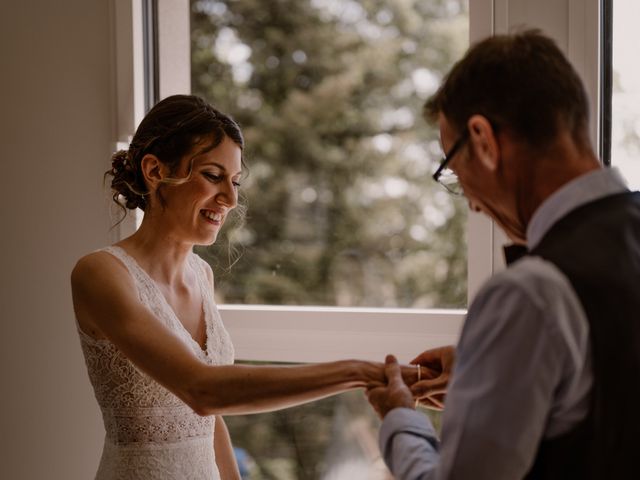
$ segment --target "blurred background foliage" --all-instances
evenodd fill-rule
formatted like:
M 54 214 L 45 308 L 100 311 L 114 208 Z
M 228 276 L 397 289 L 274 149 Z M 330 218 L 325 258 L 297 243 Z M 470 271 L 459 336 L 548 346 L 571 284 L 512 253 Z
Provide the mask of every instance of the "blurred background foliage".
M 238 458 L 242 470 L 246 472 L 242 478 L 250 480 L 394 480 L 382 459 L 378 445 L 378 431 L 381 423 L 369 405 L 363 391 L 351 391 L 315 402 L 284 410 L 255 415 L 225 417 L 234 447 L 241 452 Z M 441 412 L 421 408 L 425 415 L 429 416 L 437 432 L 441 430 Z
M 217 300 L 222 303 L 385 307 L 460 308 L 466 307 L 466 203 L 451 197 L 429 178 L 441 154 L 436 130 L 424 122 L 420 113 L 425 99 L 434 92 L 443 75 L 468 45 L 468 9 L 466 0 L 192 0 L 191 7 L 192 91 L 239 121 L 246 139 L 245 158 L 249 171 L 240 188 L 248 209 L 244 226 L 227 226 L 216 245 L 197 251 L 215 267 Z
M 197 250 L 212 265 L 216 278 L 216 297 L 220 303 L 367 307 L 460 308 L 466 307 L 466 202 L 451 196 L 430 178 L 442 155 L 436 129 L 423 121 L 421 113 L 423 102 L 434 92 L 443 76 L 468 45 L 468 2 L 461 0 L 191 0 L 192 91 L 238 120 L 246 139 L 245 158 L 249 171 L 240 188 L 247 211 L 245 223 L 227 224 L 215 245 Z M 280 412 L 225 418 L 247 479 L 258 480 L 390 480 L 377 448 L 378 421 L 361 392 L 351 392 Z M 437 425 L 440 415 L 431 413 Z

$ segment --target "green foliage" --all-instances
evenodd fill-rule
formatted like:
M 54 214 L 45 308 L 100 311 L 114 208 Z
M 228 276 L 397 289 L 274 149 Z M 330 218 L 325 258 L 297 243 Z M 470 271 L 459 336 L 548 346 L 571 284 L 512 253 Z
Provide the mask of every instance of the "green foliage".
M 248 212 L 243 227 L 226 226 L 217 244 L 197 251 L 215 267 L 217 300 L 227 303 L 279 304 L 400 307 L 464 307 L 466 303 L 466 202 L 451 197 L 430 178 L 440 154 L 437 131 L 420 118 L 423 103 L 467 45 L 468 29 L 467 1 L 455 0 L 192 0 L 192 90 L 239 121 L 246 139 L 245 157 L 250 171 L 241 186 Z M 327 469 L 360 442 L 375 442 L 376 420 L 359 391 L 296 408 L 257 416 L 226 418 L 235 444 L 246 448 L 256 463 L 251 479 L 326 479 Z
M 467 13 L 464 1 L 416 1 L 254 0 L 232 1 L 194 0 L 192 4 L 192 90 L 235 117 L 242 127 L 248 144 L 245 153 L 250 172 L 242 186 L 249 212 L 244 227 L 225 231 L 220 244 L 199 252 L 215 266 L 218 300 L 229 303 L 295 304 L 406 307 L 464 307 L 466 300 L 465 204 L 447 197 L 430 178 L 437 152 L 437 132 L 421 120 L 422 103 L 466 45 Z M 228 240 L 240 255 L 228 255 Z M 237 262 L 230 269 L 230 256 Z
M 294 480 L 364 478 L 371 480 L 387 480 L 391 476 L 383 465 L 377 446 L 377 438 L 380 422 L 369 405 L 363 392 L 352 391 L 309 404 L 281 411 L 249 416 L 229 416 L 225 419 L 235 446 L 242 446 L 252 459 L 249 480 Z M 424 414 L 429 416 L 436 430 L 440 432 L 441 412 L 421 408 Z M 344 466 L 359 461 L 366 464 L 355 477 L 347 477 L 344 472 L 349 470 Z

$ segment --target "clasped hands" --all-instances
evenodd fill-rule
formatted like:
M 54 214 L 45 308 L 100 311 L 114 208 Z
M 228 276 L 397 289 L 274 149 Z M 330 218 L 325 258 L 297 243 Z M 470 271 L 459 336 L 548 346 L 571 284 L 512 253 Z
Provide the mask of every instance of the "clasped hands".
M 414 408 L 419 403 L 426 407 L 439 410 L 443 409 L 447 386 L 454 361 L 454 350 L 452 346 L 447 346 L 425 351 L 412 360 L 409 364 L 419 366 L 420 375 L 416 367 L 416 374 L 410 379 L 406 374 L 406 367 L 402 368 L 393 355 L 387 355 L 385 362 L 385 373 L 386 383 L 376 382 L 369 383 L 366 388 L 366 395 L 371 405 L 382 419 L 391 410 L 399 407 Z

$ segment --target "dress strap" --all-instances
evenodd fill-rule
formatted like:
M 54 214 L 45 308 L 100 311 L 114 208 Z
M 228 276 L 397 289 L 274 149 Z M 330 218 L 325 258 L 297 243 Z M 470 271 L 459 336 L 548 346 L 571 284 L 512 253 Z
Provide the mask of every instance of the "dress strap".
M 190 253 L 190 262 L 192 268 L 196 274 L 199 284 L 202 289 L 203 293 L 206 293 L 208 298 L 211 293 L 211 286 L 208 280 L 207 270 L 210 268 L 208 264 L 200 256 L 195 253 Z
M 207 353 L 210 359 L 214 357 L 225 358 L 226 360 L 222 363 L 233 363 L 234 352 L 232 343 L 226 330 L 222 322 L 215 300 L 213 287 L 208 278 L 208 272 L 211 268 L 207 262 L 195 253 L 192 253 L 190 260 L 191 266 L 195 273 L 201 290 L 207 333 Z
M 155 289 L 151 279 L 148 275 L 138 264 L 136 260 L 121 247 L 114 245 L 98 250 L 106 252 L 117 258 L 120 262 L 124 264 L 127 269 L 134 280 L 141 299 L 145 303 L 147 303 L 143 297 L 149 299 L 153 298 Z
M 120 247 L 115 245 L 110 245 L 112 246 L 105 247 L 97 251 L 102 251 L 106 252 L 110 254 L 118 259 L 125 265 L 132 275 L 136 269 L 136 264 L 134 260 L 130 255 L 126 253 L 124 249 Z

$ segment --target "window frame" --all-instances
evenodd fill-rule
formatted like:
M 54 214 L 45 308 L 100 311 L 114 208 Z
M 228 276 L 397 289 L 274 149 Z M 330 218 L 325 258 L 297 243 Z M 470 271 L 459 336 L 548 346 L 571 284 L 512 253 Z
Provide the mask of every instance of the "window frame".
M 612 140 L 612 130 L 613 72 L 613 0 L 601 0 L 600 5 L 600 55 L 601 59 L 600 64 L 600 89 L 601 95 L 599 105 L 599 156 L 604 166 L 611 167 Z
M 386 353 L 396 353 L 401 361 L 407 361 L 422 351 L 440 345 L 457 343 L 466 310 L 349 308 L 312 306 L 220 305 L 219 309 L 226 327 L 232 336 L 237 359 L 292 362 L 319 362 L 345 358 L 382 359 Z M 600 12 L 603 0 L 469 0 L 470 43 L 494 33 L 504 33 L 524 24 L 537 27 L 554 37 L 581 74 L 593 105 L 600 107 Z M 189 0 L 155 0 L 157 11 L 157 34 L 158 89 L 160 99 L 175 93 L 190 92 L 189 19 Z M 468 265 L 468 305 L 487 277 L 503 268 L 502 247 L 507 242 L 503 232 L 484 216 L 470 212 L 467 227 Z M 143 82 L 132 74 L 129 88 L 125 81 L 117 84 L 118 93 L 133 92 L 133 102 L 130 95 L 118 95 L 118 141 L 130 136 L 141 119 L 139 104 L 144 98 Z M 118 63 L 136 71 L 142 68 L 140 53 L 131 55 L 119 47 L 116 52 Z M 143 23 L 137 15 L 127 19 L 116 18 L 118 25 L 137 31 Z M 599 143 L 600 117 L 591 114 L 590 132 L 595 145 Z M 122 225 L 117 232 L 118 239 L 134 232 L 135 225 L 130 222 Z M 131 34 L 132 52 L 140 48 L 142 34 Z M 129 0 L 115 5 L 129 5 L 134 12 L 140 0 Z

